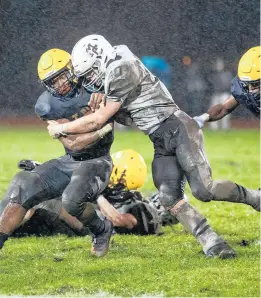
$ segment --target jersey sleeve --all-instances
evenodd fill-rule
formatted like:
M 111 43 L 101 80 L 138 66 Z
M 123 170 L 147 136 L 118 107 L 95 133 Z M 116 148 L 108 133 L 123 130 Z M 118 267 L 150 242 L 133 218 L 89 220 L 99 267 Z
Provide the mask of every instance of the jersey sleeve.
M 35 112 L 37 116 L 43 120 L 48 120 L 49 116 L 49 115 L 51 108 L 48 98 L 48 94 L 46 92 L 48 91 L 45 91 L 38 99 L 35 105 Z
M 107 100 L 123 103 L 126 99 L 130 93 L 135 91 L 140 82 L 139 68 L 136 66 L 134 62 L 126 62 L 119 65 L 110 71 L 107 78 L 105 78 L 105 95 Z
M 242 84 L 240 83 L 238 78 L 236 77 L 234 77 L 231 83 L 231 93 L 232 95 L 239 104 L 241 104 L 244 99 L 244 92 Z
M 132 118 L 131 117 L 129 114 L 129 113 L 123 111 L 119 111 L 113 116 L 113 120 L 122 125 L 127 126 L 131 126 L 133 122 Z

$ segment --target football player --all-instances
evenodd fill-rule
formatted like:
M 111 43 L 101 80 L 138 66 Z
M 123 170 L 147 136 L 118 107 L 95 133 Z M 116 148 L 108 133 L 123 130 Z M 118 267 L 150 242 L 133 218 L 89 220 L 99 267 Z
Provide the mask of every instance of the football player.
M 87 202 L 94 202 L 98 196 L 107 187 L 112 168 L 110 153 L 110 148 L 113 141 L 113 125 L 111 119 L 99 129 L 89 133 L 68 137 L 64 135 L 59 138 L 65 149 L 65 155 L 48 161 L 36 167 L 31 171 L 20 171 L 13 179 L 5 195 L 4 200 L 10 200 L 2 214 L 0 221 L 0 248 L 2 248 L 5 242 L 14 229 L 20 225 L 27 211 L 41 202 L 61 196 L 64 209 L 71 215 L 78 218 L 93 234 L 92 255 L 103 256 L 107 252 L 113 224 L 107 219 L 101 220 L 96 212 L 87 208 Z M 63 123 L 77 118 L 92 112 L 88 104 L 90 100 L 90 93 L 78 83 L 72 71 L 71 58 L 70 54 L 60 49 L 51 49 L 42 55 L 38 64 L 38 73 L 40 82 L 46 89 L 38 99 L 35 108 L 36 113 L 43 121 L 52 121 L 57 120 Z
M 254 115 L 258 118 L 260 118 L 260 73 L 261 53 L 260 46 L 256 46 L 249 49 L 241 58 L 238 65 L 238 72 L 236 77 L 232 81 L 231 94 L 226 101 L 221 104 L 214 105 L 205 113 L 199 116 L 194 117 L 193 119 L 196 120 L 200 127 L 203 127 L 206 122 L 216 121 L 224 117 L 229 114 L 234 110 L 240 105 L 242 105 L 250 111 Z
M 161 224 L 170 224 L 170 221 L 166 222 L 166 215 L 162 217 L 162 211 L 155 196 L 153 196 L 152 204 L 142 198 L 141 194 L 135 190 L 143 185 L 147 174 L 147 167 L 141 155 L 133 150 L 123 150 L 113 155 L 113 161 L 114 165 L 109 185 L 97 201 L 99 209 L 101 210 L 102 214 L 111 220 L 117 233 L 136 234 L 140 235 L 159 234 L 161 229 Z M 21 225 L 12 235 L 20 236 L 25 234 L 48 235 L 62 233 L 69 236 L 90 234 L 89 230 L 83 227 L 82 223 L 72 216 L 63 208 L 61 198 L 43 202 L 28 210 Z M 40 163 L 29 160 L 23 160 L 18 163 L 19 168 L 28 171 L 34 170 Z M 0 215 L 11 199 L 6 197 L 0 203 Z M 125 221 L 126 215 L 132 216 L 131 220 Z M 92 209 L 94 205 L 89 203 L 88 209 Z
M 148 71 L 137 57 L 124 45 L 113 47 L 103 36 L 95 35 L 89 35 L 77 42 L 72 51 L 72 62 L 76 76 L 82 79 L 83 86 L 88 90 L 105 90 L 106 105 L 98 110 L 94 114 L 85 116 L 67 124 L 52 123 L 48 126 L 49 134 L 53 137 L 58 137 L 62 134 L 86 133 L 100 128 L 111 117 L 119 112 L 124 112 L 127 117 L 133 120 L 139 129 L 149 136 L 154 145 L 154 157 L 152 168 L 154 183 L 158 190 L 161 204 L 175 216 L 181 224 L 199 240 L 205 249 L 207 255 L 229 258 L 235 256 L 234 250 L 222 239 L 216 235 L 208 225 L 206 219 L 191 206 L 183 200 L 185 177 L 187 179 L 193 194 L 196 198 L 204 202 L 214 201 L 224 201 L 248 204 L 260 212 L 260 191 L 248 189 L 231 181 L 213 181 L 210 167 L 204 152 L 202 132 L 195 121 L 178 108 L 170 94 L 162 82 Z M 211 239 L 206 245 L 206 239 Z
M 143 185 L 147 175 L 147 168 L 142 156 L 133 150 L 123 150 L 112 155 L 114 165 L 109 184 L 97 201 L 98 207 L 104 216 L 110 219 L 114 226 L 114 230 L 118 233 L 123 234 L 134 234 L 138 235 L 161 234 L 161 226 L 178 224 L 178 220 L 168 211 L 164 209 L 159 200 L 159 194 L 157 193 L 147 200 L 142 197 L 141 193 L 135 190 Z M 67 213 L 62 206 L 61 200 L 50 200 L 39 204 L 28 211 L 24 220 L 26 223 L 15 231 L 15 236 L 21 236 L 24 234 L 49 235 L 61 233 L 71 236 L 77 235 L 84 236 L 91 233 L 87 228 L 83 229 L 81 222 Z M 20 161 L 19 167 L 26 170 L 33 170 L 38 163 L 30 161 Z M 198 239 L 202 242 L 205 236 L 213 237 L 213 233 L 209 233 Z M 0 215 L 2 207 L 8 203 L 3 200 L 0 205 Z M 88 203 L 90 208 L 94 208 L 92 204 Z M 204 252 L 207 247 L 203 247 Z M 207 230 L 210 232 L 211 228 Z

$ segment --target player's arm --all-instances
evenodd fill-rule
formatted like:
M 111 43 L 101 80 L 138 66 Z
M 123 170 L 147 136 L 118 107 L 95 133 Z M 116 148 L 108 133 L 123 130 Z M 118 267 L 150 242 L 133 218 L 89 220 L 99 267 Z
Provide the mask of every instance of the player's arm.
M 209 117 L 208 122 L 212 121 L 216 121 L 231 113 L 239 104 L 237 100 L 231 95 L 230 95 L 227 100 L 223 103 L 222 104 L 218 104 L 210 108 L 207 112 L 209 115 Z
M 109 123 L 104 126 L 100 129 L 94 132 L 88 133 L 80 134 L 76 136 L 60 137 L 59 140 L 65 147 L 73 151 L 79 151 L 89 146 L 103 138 L 104 136 L 113 130 L 113 123 Z
M 104 216 L 110 220 L 113 224 L 115 226 L 121 227 L 125 227 L 129 229 L 132 229 L 136 224 L 137 226 L 137 220 L 133 215 L 129 213 L 121 214 L 114 206 L 110 204 L 106 198 L 102 195 L 100 195 L 97 201 L 99 208 Z
M 59 218 L 62 220 L 74 230 L 75 230 L 80 233 L 83 232 L 84 228 L 83 224 L 75 217 L 71 215 L 70 215 L 62 206 L 59 214 Z
M 74 121 L 68 123 L 62 124 L 56 124 L 53 122 L 49 123 L 48 128 L 50 136 L 56 137 L 62 133 L 71 134 L 80 134 L 88 132 L 92 132 L 101 129 L 104 124 L 119 110 L 121 104 L 118 102 L 113 102 L 109 101 L 111 102 L 107 102 L 106 107 L 102 107 L 94 113 L 89 115 L 84 116 Z
M 35 211 L 35 210 L 36 209 L 32 208 L 28 210 L 25 215 L 20 225 L 20 226 L 25 224 L 26 222 L 30 220 L 30 218 L 34 215 Z
M 56 137 L 63 132 L 67 134 L 77 134 L 81 133 L 94 131 L 100 129 L 108 119 L 110 119 L 120 108 L 123 102 L 125 101 L 129 94 L 131 92 L 137 87 L 140 82 L 140 76 L 138 68 L 132 63 L 126 63 L 115 68 L 108 76 L 108 83 L 105 91 L 106 95 L 105 98 L 106 102 L 106 106 L 101 107 L 94 113 L 90 115 L 82 117 L 74 121 L 67 124 L 57 125 L 52 125 L 48 126 L 49 133 L 52 137 Z M 94 96 L 92 93 L 92 97 Z
M 224 117 L 232 112 L 239 104 L 237 100 L 231 95 L 230 95 L 226 101 L 221 104 L 218 104 L 213 106 L 205 113 L 199 116 L 194 117 L 193 119 L 197 122 L 200 127 L 203 127 L 206 121 L 207 122 L 216 121 L 223 118 Z

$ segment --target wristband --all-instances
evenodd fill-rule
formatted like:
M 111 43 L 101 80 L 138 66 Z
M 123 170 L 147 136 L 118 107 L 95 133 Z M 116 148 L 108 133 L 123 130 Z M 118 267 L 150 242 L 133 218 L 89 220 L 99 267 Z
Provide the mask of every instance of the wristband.
M 210 119 L 210 115 L 207 113 L 205 113 L 200 116 L 200 117 L 204 122 L 204 123 L 208 121 Z
M 110 124 L 105 125 L 104 127 L 97 131 L 97 132 L 100 137 L 101 138 L 102 138 L 108 133 L 113 130 L 112 129 L 112 128 Z

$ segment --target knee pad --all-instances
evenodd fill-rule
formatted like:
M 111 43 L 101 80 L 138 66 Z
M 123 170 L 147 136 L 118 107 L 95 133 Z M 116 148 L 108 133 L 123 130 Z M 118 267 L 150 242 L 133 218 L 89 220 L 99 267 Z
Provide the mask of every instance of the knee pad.
M 67 192 L 65 192 L 62 196 L 62 200 L 63 208 L 71 215 L 79 218 L 83 213 L 87 212 L 88 214 L 92 214 L 93 204 L 84 202 L 82 201 L 73 200 L 73 198 L 69 196 Z M 89 206 L 90 205 L 92 206 Z
M 192 189 L 191 188 L 193 196 L 199 200 L 203 202 L 209 202 L 213 199 L 213 195 L 209 190 L 204 187 L 197 187 Z
M 48 188 L 42 180 L 38 174 L 25 171 L 22 171 L 17 174 L 12 181 L 6 194 L 10 198 L 10 202 L 19 204 L 23 206 L 27 210 L 38 204 L 43 201 L 49 199 L 49 193 Z
M 97 199 L 98 194 L 100 193 L 99 189 L 98 184 L 96 181 L 96 176 L 95 178 L 89 181 L 85 182 L 85 185 L 83 186 L 75 181 L 73 178 L 70 183 L 64 191 L 62 195 L 62 199 L 63 205 L 67 212 L 72 215 L 78 217 L 80 216 L 85 209 L 86 203 L 91 202 L 95 202 Z
M 159 199 L 162 206 L 166 209 L 170 209 L 175 205 L 181 200 L 183 199 L 184 195 L 183 190 L 179 189 L 177 189 L 171 188 L 169 185 L 162 183 L 159 189 Z

